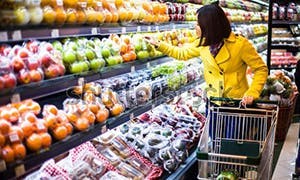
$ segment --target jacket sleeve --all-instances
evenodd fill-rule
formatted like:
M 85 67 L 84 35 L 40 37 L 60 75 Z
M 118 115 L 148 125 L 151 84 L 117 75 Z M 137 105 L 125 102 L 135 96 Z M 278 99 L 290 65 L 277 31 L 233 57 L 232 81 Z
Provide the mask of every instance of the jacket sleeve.
M 157 50 L 161 51 L 162 53 L 166 55 L 174 58 L 180 60 L 188 60 L 192 58 L 200 56 L 200 48 L 198 47 L 199 41 L 200 40 L 195 40 L 194 42 L 187 44 L 181 47 L 173 46 L 165 42 L 160 42 L 158 46 Z
M 246 42 L 244 42 L 241 53 L 242 60 L 249 66 L 254 74 L 252 82 L 249 88 L 244 95 L 245 96 L 251 96 L 255 99 L 259 98 L 261 92 L 266 82 L 268 75 L 268 70 L 267 66 L 261 57 L 257 52 L 251 43 L 246 39 L 243 40 Z

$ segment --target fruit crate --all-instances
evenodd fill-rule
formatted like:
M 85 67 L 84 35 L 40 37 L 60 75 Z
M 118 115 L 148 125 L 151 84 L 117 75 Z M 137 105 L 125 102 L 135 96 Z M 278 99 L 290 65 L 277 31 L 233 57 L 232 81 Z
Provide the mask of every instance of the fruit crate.
M 277 142 L 280 141 L 284 141 L 288 130 L 290 125 L 292 121 L 295 108 L 297 98 L 298 94 L 295 94 L 291 99 L 289 105 L 285 106 L 280 106 L 279 109 L 277 124 L 275 139 Z

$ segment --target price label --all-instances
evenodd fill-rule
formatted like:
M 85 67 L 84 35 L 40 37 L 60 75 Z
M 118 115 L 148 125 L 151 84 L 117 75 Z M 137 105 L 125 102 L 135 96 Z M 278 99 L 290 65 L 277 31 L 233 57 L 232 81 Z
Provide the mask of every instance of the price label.
M 98 2 L 96 3 L 98 7 L 102 7 L 102 2 Z
M 155 26 L 155 30 L 158 31 L 159 31 L 159 26 Z
M 121 32 L 123 34 L 127 33 L 126 32 L 126 27 L 122 27 Z
M 82 8 L 86 8 L 87 6 L 87 2 L 78 2 L 78 3 Z
M 147 68 L 150 68 L 151 64 L 150 66 L 150 62 L 147 62 L 146 65 Z
M 176 28 L 175 24 L 172 24 L 172 29 L 175 30 Z
M 15 168 L 15 173 L 17 177 L 18 177 L 24 174 L 25 172 L 25 166 L 22 164 L 18 166 Z
M 40 130 L 44 130 L 45 128 L 44 124 L 39 122 L 37 124 L 37 129 Z
M 130 114 L 130 119 L 133 119 L 135 117 L 133 113 Z
M 152 109 L 153 109 L 157 106 L 155 104 L 152 104 Z
M 12 39 L 15 40 L 21 40 L 22 39 L 22 35 L 20 30 L 15 30 L 17 31 L 13 31 L 12 35 Z
M 63 0 L 57 0 L 57 6 L 63 6 Z
M 137 32 L 141 32 L 141 26 L 137 26 Z
M 21 101 L 20 94 L 13 94 L 11 98 L 11 103 L 17 103 Z
M 84 84 L 84 78 L 82 77 L 78 79 L 78 84 L 79 86 L 83 86 Z
M 4 160 L 0 160 L 0 172 L 4 171 L 8 168 L 6 168 L 6 164 Z
M 148 32 L 151 32 L 151 26 L 148 26 L 147 29 Z
M 52 38 L 56 38 L 59 37 L 59 30 L 57 29 L 53 29 L 51 32 L 51 36 Z
M 105 125 L 101 127 L 101 134 L 105 134 L 103 133 L 107 132 L 107 128 L 106 123 Z
M 97 28 L 92 28 L 91 31 L 92 36 L 93 35 L 97 35 L 98 33 Z
M 5 30 L 4 32 L 0 32 L 0 41 L 8 41 L 8 34 Z
M 131 72 L 135 72 L 135 66 L 131 66 Z

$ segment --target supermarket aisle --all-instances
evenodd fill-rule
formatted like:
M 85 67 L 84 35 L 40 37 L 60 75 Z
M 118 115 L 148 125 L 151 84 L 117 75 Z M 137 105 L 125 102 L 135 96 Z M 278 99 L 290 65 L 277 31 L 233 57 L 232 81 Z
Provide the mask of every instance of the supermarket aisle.
M 299 127 L 299 123 L 292 123 L 290 127 L 285 141 L 278 160 L 272 179 L 275 180 L 292 179 L 292 175 L 294 171 L 295 167 L 296 150 L 298 135 Z

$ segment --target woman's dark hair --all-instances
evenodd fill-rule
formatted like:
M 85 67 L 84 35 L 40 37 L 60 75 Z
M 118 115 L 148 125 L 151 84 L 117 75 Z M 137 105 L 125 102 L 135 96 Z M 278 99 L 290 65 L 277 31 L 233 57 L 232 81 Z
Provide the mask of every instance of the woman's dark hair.
M 224 38 L 228 38 L 231 32 L 231 27 L 229 21 L 221 7 L 216 3 L 212 3 L 214 4 L 206 5 L 197 10 L 197 17 L 198 25 L 200 26 L 201 30 L 200 44 L 198 45 L 202 45 L 206 46 L 216 44 L 222 41 L 223 41 Z M 202 42 L 203 40 L 204 38 L 204 42 Z

